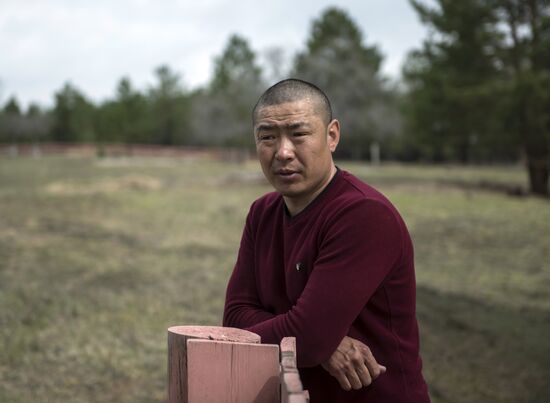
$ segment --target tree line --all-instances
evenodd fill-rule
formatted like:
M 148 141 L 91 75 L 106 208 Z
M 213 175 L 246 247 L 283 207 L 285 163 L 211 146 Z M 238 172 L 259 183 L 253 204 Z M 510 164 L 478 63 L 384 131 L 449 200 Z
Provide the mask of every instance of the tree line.
M 282 48 L 271 49 L 263 69 L 247 38 L 235 34 L 229 38 L 224 49 L 214 60 L 214 72 L 210 81 L 199 89 L 187 90 L 178 72 L 165 65 L 154 70 L 155 85 L 141 91 L 126 77 L 119 79 L 113 98 L 96 104 L 71 83 L 67 83 L 55 93 L 53 108 L 42 109 L 33 103 L 24 111 L 13 96 L 0 110 L 0 142 L 37 142 L 41 141 L 149 144 L 251 148 L 250 111 L 262 91 L 277 80 L 289 76 L 311 81 L 325 90 L 333 102 L 334 115 L 341 120 L 344 135 L 338 150 L 339 158 L 365 159 L 376 158 L 380 149 L 383 158 L 410 161 L 443 162 L 510 162 L 524 160 L 528 168 L 531 192 L 548 195 L 550 161 L 550 0 L 435 0 L 428 4 L 418 0 L 409 1 L 428 30 L 428 36 L 418 48 L 411 51 L 403 67 L 401 81 L 391 83 L 379 70 L 384 57 L 378 47 L 367 43 L 363 33 L 350 15 L 342 9 L 330 7 L 312 22 L 304 48 L 294 56 L 289 66 L 285 68 Z

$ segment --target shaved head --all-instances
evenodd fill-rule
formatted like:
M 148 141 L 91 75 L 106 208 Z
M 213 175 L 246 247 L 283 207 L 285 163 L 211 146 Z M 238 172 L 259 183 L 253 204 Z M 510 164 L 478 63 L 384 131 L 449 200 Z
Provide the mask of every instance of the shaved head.
M 324 122 L 328 125 L 332 119 L 332 111 L 329 99 L 323 91 L 313 84 L 302 80 L 292 78 L 280 81 L 269 88 L 263 93 L 254 107 L 252 116 L 253 120 L 253 124 L 255 124 L 258 113 L 264 107 L 304 100 L 309 100 L 312 104 L 316 113 L 318 113 Z

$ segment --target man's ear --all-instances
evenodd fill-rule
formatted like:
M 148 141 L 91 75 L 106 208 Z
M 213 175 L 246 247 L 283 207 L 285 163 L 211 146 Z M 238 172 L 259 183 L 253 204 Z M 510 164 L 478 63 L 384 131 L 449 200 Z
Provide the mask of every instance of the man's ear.
M 337 119 L 333 119 L 329 124 L 327 130 L 327 141 L 329 148 L 332 154 L 335 151 L 340 139 L 340 125 L 338 120 Z

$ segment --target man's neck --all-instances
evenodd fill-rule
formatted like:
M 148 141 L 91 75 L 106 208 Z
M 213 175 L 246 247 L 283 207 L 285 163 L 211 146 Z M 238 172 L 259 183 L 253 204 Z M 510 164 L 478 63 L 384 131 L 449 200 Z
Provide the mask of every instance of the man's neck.
M 292 217 L 296 215 L 302 211 L 314 200 L 326 188 L 333 178 L 337 171 L 336 165 L 332 164 L 331 168 L 331 172 L 329 176 L 317 190 L 306 198 L 292 198 L 284 196 L 283 197 L 285 204 L 290 215 Z

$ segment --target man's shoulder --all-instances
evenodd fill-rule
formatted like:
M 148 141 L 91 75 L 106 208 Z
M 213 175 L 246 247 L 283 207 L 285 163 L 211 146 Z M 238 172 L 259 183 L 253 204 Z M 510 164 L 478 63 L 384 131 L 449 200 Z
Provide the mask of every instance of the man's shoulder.
M 337 199 L 347 199 L 350 201 L 372 201 L 381 203 L 393 207 L 390 201 L 378 190 L 349 172 L 345 171 L 341 171 L 341 181 L 343 184 L 343 189 L 338 193 Z
M 250 207 L 250 213 L 255 215 L 263 213 L 267 211 L 271 211 L 274 209 L 280 208 L 282 204 L 282 196 L 277 192 L 269 192 L 260 197 L 253 202 Z
M 252 203 L 252 206 L 257 208 L 266 207 L 272 206 L 275 205 L 281 201 L 282 197 L 278 192 L 274 191 L 273 192 L 269 192 L 258 198 Z
M 381 216 L 393 216 L 400 226 L 405 224 L 398 210 L 388 198 L 378 190 L 349 172 L 342 170 L 339 180 L 339 186 L 334 195 L 326 205 L 324 209 L 328 216 L 337 218 L 339 220 L 345 215 L 350 214 L 355 217 L 359 214 L 369 220 L 372 215 Z
M 404 221 L 397 209 L 388 198 L 387 198 L 379 191 L 367 183 L 348 172 L 342 171 L 340 182 L 341 184 L 336 197 L 331 200 L 331 204 L 326 206 L 324 210 L 326 213 L 326 218 L 325 222 L 328 228 L 347 228 L 355 230 L 356 228 L 360 227 L 368 233 L 374 230 L 386 233 L 392 233 L 396 237 L 408 237 L 408 231 Z

